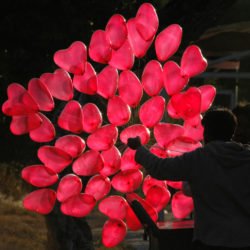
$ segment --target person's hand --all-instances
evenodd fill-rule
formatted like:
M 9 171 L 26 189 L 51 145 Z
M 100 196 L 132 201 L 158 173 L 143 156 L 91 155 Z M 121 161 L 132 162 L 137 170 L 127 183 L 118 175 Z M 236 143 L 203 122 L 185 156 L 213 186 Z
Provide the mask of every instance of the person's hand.
M 128 138 L 127 142 L 127 146 L 132 149 L 135 150 L 142 145 L 141 142 L 140 137 L 138 136 L 134 138 Z

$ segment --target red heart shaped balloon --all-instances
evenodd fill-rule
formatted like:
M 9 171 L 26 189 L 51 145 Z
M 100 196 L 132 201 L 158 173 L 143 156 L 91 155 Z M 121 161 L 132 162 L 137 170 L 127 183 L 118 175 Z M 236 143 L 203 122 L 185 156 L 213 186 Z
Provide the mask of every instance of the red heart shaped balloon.
M 154 128 L 154 136 L 157 142 L 161 147 L 166 148 L 167 148 L 169 143 L 179 137 L 184 133 L 184 129 L 183 126 L 177 124 L 163 123 L 158 123 Z
M 42 113 L 38 113 L 39 116 L 42 121 L 41 125 L 37 128 L 30 131 L 29 135 L 32 140 L 39 143 L 48 142 L 52 141 L 55 137 L 56 133 L 55 128 L 51 121 L 44 115 Z
M 75 160 L 72 166 L 73 172 L 78 175 L 83 176 L 91 176 L 97 174 L 103 167 L 103 160 L 99 152 L 94 150 L 89 150 L 85 152 L 80 156 L 80 157 Z
M 82 154 L 85 149 L 86 145 L 85 140 L 80 137 L 76 135 L 67 135 L 60 137 L 56 140 L 55 145 L 54 146 L 63 150 L 72 156 L 72 158 L 75 158 Z
M 204 58 L 201 51 L 199 47 L 195 45 L 191 45 L 187 47 L 184 52 L 181 59 L 181 69 L 182 75 L 187 76 L 190 78 L 200 74 L 206 70 L 207 66 L 207 62 L 206 58 Z
M 143 145 L 147 144 L 150 138 L 150 131 L 148 128 L 141 124 L 135 124 L 128 127 L 127 127 L 121 131 L 120 136 L 120 140 L 125 144 L 127 144 L 127 139 L 139 136 Z
M 49 90 L 52 96 L 60 100 L 67 101 L 71 100 L 73 97 L 73 89 L 72 80 L 68 72 L 62 69 L 58 69 L 53 72 L 55 73 L 45 73 L 41 75 L 39 79 L 44 83 Z
M 61 204 L 61 210 L 63 214 L 75 217 L 84 217 L 88 215 L 93 209 L 96 203 L 96 201 L 94 197 L 90 195 L 83 193 L 76 195 L 69 198 Z
M 73 82 L 73 86 L 80 92 L 85 93 L 83 94 L 93 95 L 97 93 L 97 76 L 95 71 L 92 65 L 88 62 L 86 62 L 85 69 L 84 73 L 81 75 L 74 75 Z
M 86 183 L 85 193 L 88 194 L 92 195 L 96 200 L 97 201 L 101 199 L 106 196 L 110 192 L 111 188 L 111 183 L 109 178 L 98 174 L 99 175 L 92 176 L 89 180 L 87 184 Z
M 83 125 L 83 130 L 88 133 L 92 133 L 101 127 L 103 119 L 102 116 L 102 114 L 98 107 L 93 103 L 86 103 L 82 108 L 82 112 L 83 122 L 82 127 Z
M 147 41 L 153 39 L 157 31 L 159 24 L 159 22 L 157 14 L 155 9 L 152 4 L 148 3 L 143 3 L 139 8 L 136 15 L 136 27 L 138 31 L 143 38 L 143 39 Z
M 58 181 L 58 176 L 55 172 L 48 168 L 43 165 L 30 165 L 32 166 L 28 166 L 22 169 L 21 175 L 24 180 L 34 186 L 39 187 L 46 187 L 52 185 Z
M 83 187 L 81 179 L 77 176 L 73 174 L 68 174 L 64 176 L 61 179 L 57 188 L 57 197 L 58 201 L 63 202 L 72 197 L 76 195 L 79 195 Z
M 141 168 L 141 165 L 136 162 L 135 159 L 135 155 L 136 151 L 129 148 L 125 148 L 127 149 L 123 152 L 121 159 L 121 164 L 120 168 L 122 171 L 130 169 L 134 169 L 137 170 Z
M 139 170 L 133 169 L 129 169 L 127 170 L 121 171 L 115 175 L 112 179 L 111 183 L 113 188 L 118 191 L 124 193 L 134 192 L 135 190 L 139 188 L 139 187 L 142 182 L 143 177 L 143 173 Z
M 100 212 L 112 219 L 121 219 L 121 220 L 125 218 L 127 213 L 128 205 L 127 200 L 122 197 L 118 195 L 113 195 L 109 196 L 100 201 L 98 208 Z
M 112 97 L 113 96 L 114 96 L 118 86 L 118 73 L 117 69 L 109 65 L 102 69 L 102 71 L 98 74 L 97 79 L 98 79 L 97 86 L 97 93 L 102 96 L 102 97 L 107 99 Z
M 215 97 L 216 93 L 216 88 L 214 86 L 210 85 L 203 85 L 199 87 L 199 89 L 201 93 L 201 113 L 202 113 L 208 110 L 211 106 Z
M 75 74 L 80 75 L 84 73 L 86 60 L 87 60 L 87 49 L 85 44 L 80 41 L 74 41 L 69 47 L 69 48 L 61 50 L 55 52 L 54 57 L 54 61 L 56 65 L 65 70 L 73 74 Z
M 180 119 L 181 118 L 181 114 L 174 108 L 172 102 L 171 103 L 171 98 L 170 98 L 167 104 L 167 107 L 166 107 L 168 115 L 172 118 L 176 119 Z
M 37 128 L 41 125 L 42 121 L 42 120 L 38 114 L 36 113 L 32 114 L 19 116 L 13 116 L 10 124 L 10 128 L 11 132 L 15 135 L 20 135 L 28 133 L 32 130 Z
M 182 192 L 183 191 L 179 191 L 175 193 L 172 198 L 171 207 L 174 217 L 178 219 L 183 219 L 185 218 L 193 211 L 194 207 L 193 201 L 192 197 L 185 196 Z
M 23 201 L 23 205 L 25 209 L 41 214 L 45 215 L 50 213 L 52 210 L 54 206 L 56 199 L 56 195 L 55 191 L 50 189 L 45 188 L 43 189 L 35 190 L 24 197 Z
M 150 152 L 157 156 L 161 158 L 166 158 L 168 155 L 166 149 L 165 149 L 162 147 L 157 143 L 153 144 L 150 148 Z
M 176 24 L 171 24 L 166 28 L 158 34 L 155 40 L 155 49 L 158 60 L 163 61 L 165 61 L 175 54 L 175 53 L 178 49 L 180 45 L 182 37 L 182 29 L 180 25 Z
M 102 234 L 102 241 L 103 245 L 109 248 L 115 247 L 117 245 L 123 241 L 125 237 L 127 232 L 127 228 L 125 223 L 121 220 L 117 219 L 110 219 L 106 221 L 103 227 Z
M 127 31 L 126 22 L 125 18 L 121 15 L 120 14 L 116 14 L 112 16 L 111 17 L 106 25 L 105 32 L 107 37 L 110 42 L 112 49 L 116 50 L 120 48 L 125 41 L 127 37 Z
M 139 79 L 138 78 L 133 72 L 129 70 L 125 70 L 120 73 L 119 81 L 118 85 L 118 89 L 119 95 L 123 101 L 129 105 L 129 106 L 134 108 L 134 107 L 138 106 L 143 94 L 143 89 Z
M 110 148 L 116 143 L 118 135 L 118 128 L 111 124 L 107 124 L 96 130 L 95 132 L 88 136 L 87 143 L 88 147 L 94 150 L 100 151 L 109 149 Z
M 116 173 L 120 170 L 121 160 L 121 154 L 117 147 L 113 146 L 110 149 L 102 151 L 101 154 L 102 157 L 104 162 L 104 167 L 100 170 L 100 174 L 104 176 L 108 176 L 112 175 Z
M 156 96 L 152 97 L 142 104 L 142 105 L 139 111 L 139 118 L 143 125 L 144 125 L 149 128 L 151 128 L 155 126 L 156 124 L 160 122 L 163 117 L 163 116 L 165 109 L 165 99 L 161 96 Z
M 149 175 L 147 175 L 144 179 L 142 187 L 142 192 L 143 190 L 144 195 L 147 195 L 148 190 L 152 187 L 155 186 L 164 187 L 162 188 L 167 188 L 167 182 L 164 180 L 159 180 L 154 178 Z
M 102 30 L 96 30 L 92 34 L 89 46 L 89 55 L 92 60 L 96 62 L 104 64 L 108 63 L 111 57 L 112 48 L 111 47 L 110 41 L 107 39 L 106 32 Z
M 72 160 L 72 157 L 66 152 L 60 149 L 53 146 L 44 145 L 39 148 L 37 153 L 38 157 L 45 166 L 49 168 L 53 171 L 57 173 L 59 173 L 65 169 L 65 167 L 66 167 L 71 164 Z
M 163 76 L 162 74 L 163 72 L 161 64 L 157 61 L 156 60 L 152 60 L 148 62 L 144 68 L 142 75 L 142 83 L 144 90 L 149 96 L 153 96 L 157 95 L 161 92 L 163 85 Z
M 190 79 L 186 76 L 184 76 L 181 74 L 181 70 L 179 66 L 176 62 L 172 61 L 169 61 L 165 63 L 163 69 L 163 78 L 165 90 L 166 90 L 167 94 L 171 96 L 178 93 L 188 84 L 189 80 Z
M 120 48 L 116 50 L 112 50 L 112 53 L 110 61 L 109 60 L 109 65 L 110 65 L 120 70 L 127 70 L 132 68 L 134 63 L 134 56 L 133 51 L 131 45 L 128 40 L 125 40 L 125 41 Z
M 58 124 L 61 128 L 71 132 L 74 133 L 81 133 L 83 130 L 83 125 L 82 108 L 79 102 L 78 102 L 74 100 L 70 100 L 65 106 L 58 118 Z
M 37 104 L 34 99 L 23 86 L 17 83 L 13 83 L 8 86 L 7 90 L 8 100 L 4 102 L 2 106 L 2 110 L 4 114 L 10 116 L 14 116 L 25 115 L 38 112 L 39 109 Z
M 193 125 L 188 122 L 188 120 L 187 119 L 184 123 L 183 128 L 184 126 L 184 132 L 183 137 L 188 138 L 196 142 L 203 140 L 203 137 L 204 129 L 201 123 L 201 122 L 197 124 Z
M 126 124 L 130 119 L 131 115 L 131 111 L 129 105 L 124 102 L 119 96 L 114 96 L 108 100 L 107 109 L 107 116 L 110 123 L 116 126 L 121 126 Z
M 134 18 L 132 18 L 127 21 L 128 39 L 128 40 L 130 44 L 134 55 L 138 58 L 142 58 L 147 52 L 153 41 L 153 38 L 147 41 L 143 39 L 143 38 L 138 31 L 136 27 L 136 19 Z
M 54 101 L 52 96 L 49 90 L 43 82 L 37 78 L 34 78 L 30 80 L 28 84 L 28 91 L 30 95 L 31 95 L 38 105 L 40 111 L 50 111 L 54 109 Z
M 183 183 L 182 181 L 171 181 L 167 180 L 167 185 L 173 188 L 179 190 L 177 189 L 182 189 Z

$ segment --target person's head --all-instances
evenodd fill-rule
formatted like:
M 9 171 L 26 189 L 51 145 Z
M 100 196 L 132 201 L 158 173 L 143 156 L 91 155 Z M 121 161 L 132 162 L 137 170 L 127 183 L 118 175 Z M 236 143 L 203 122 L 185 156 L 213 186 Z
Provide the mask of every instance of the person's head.
M 250 142 L 250 104 L 248 103 L 246 104 L 240 104 L 238 105 L 232 110 L 235 115 L 237 118 L 238 122 L 233 139 L 238 142 L 245 144 L 249 144 Z
M 237 124 L 237 120 L 236 116 L 232 113 L 232 111 L 226 108 L 215 108 L 210 110 L 205 113 L 202 120 L 202 124 L 204 128 L 204 142 L 207 143 L 211 141 L 219 140 L 222 141 L 229 141 L 231 140 L 235 130 Z

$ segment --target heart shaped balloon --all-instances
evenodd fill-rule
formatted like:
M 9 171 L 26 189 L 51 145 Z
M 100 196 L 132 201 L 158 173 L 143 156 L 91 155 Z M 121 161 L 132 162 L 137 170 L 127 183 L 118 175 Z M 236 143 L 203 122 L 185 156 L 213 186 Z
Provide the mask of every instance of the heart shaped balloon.
M 74 173 L 81 176 L 91 176 L 97 174 L 103 167 L 103 160 L 99 152 L 94 150 L 88 150 L 85 152 L 73 162 L 72 168 Z
M 31 165 L 22 169 L 21 175 L 24 180 L 34 186 L 39 187 L 47 187 L 51 185 L 52 185 L 58 181 L 58 175 L 50 169 L 46 167 L 43 165 Z
M 163 180 L 160 180 L 156 179 L 149 175 L 145 176 L 142 187 L 142 190 L 145 196 L 146 196 L 149 189 L 154 186 L 158 186 L 160 187 L 167 188 L 167 182 Z
M 80 41 L 74 41 L 67 49 L 63 49 L 55 52 L 54 57 L 54 61 L 56 65 L 72 74 L 80 75 L 84 73 L 85 69 L 85 65 L 87 58 L 87 49 L 85 44 Z
M 45 84 L 52 96 L 60 100 L 67 101 L 71 100 L 73 97 L 73 89 L 72 80 L 68 72 L 62 69 L 58 69 L 53 72 L 55 73 L 45 73 L 41 75 L 39 79 Z
M 69 198 L 61 204 L 61 210 L 63 214 L 75 217 L 79 217 L 78 218 L 87 216 L 93 209 L 96 203 L 96 202 L 95 198 L 91 195 L 83 193 L 76 195 Z
M 199 87 L 199 89 L 201 93 L 201 113 L 202 113 L 208 110 L 212 104 L 216 94 L 216 88 L 214 86 L 210 85 L 203 85 Z
M 153 144 L 150 148 L 150 152 L 157 156 L 161 158 L 166 158 L 168 155 L 166 149 L 165 149 L 162 147 L 157 143 Z
M 56 191 L 58 201 L 63 202 L 72 197 L 76 195 L 79 195 L 83 187 L 81 179 L 77 176 L 73 174 L 68 174 L 64 176 L 61 179 L 57 188 L 57 193 Z
M 123 152 L 121 159 L 121 164 L 120 168 L 122 171 L 130 169 L 134 169 L 137 170 L 141 168 L 141 165 L 136 162 L 135 159 L 135 155 L 136 151 L 129 148 L 125 148 L 127 149 Z
M 52 210 L 55 204 L 56 200 L 56 195 L 55 191 L 50 189 L 45 188 L 43 189 L 35 190 L 24 197 L 23 201 L 23 205 L 25 209 L 41 214 L 45 215 L 50 213 Z
M 83 94 L 93 95 L 97 93 L 97 75 L 94 68 L 93 67 L 89 62 L 86 62 L 85 69 L 84 73 L 80 75 L 74 75 L 73 81 L 73 85 L 75 89 L 76 89 L 80 92 L 85 93 Z

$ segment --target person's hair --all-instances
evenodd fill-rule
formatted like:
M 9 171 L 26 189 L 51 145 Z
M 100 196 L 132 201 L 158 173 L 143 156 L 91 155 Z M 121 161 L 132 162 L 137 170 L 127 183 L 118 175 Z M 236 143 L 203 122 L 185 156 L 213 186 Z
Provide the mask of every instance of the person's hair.
M 225 141 L 230 141 L 234 133 L 235 129 L 237 125 L 237 119 L 230 109 L 226 108 L 219 107 L 211 109 L 205 113 L 203 118 L 202 120 L 202 124 L 204 128 L 204 139 L 205 143 L 216 140 Z

